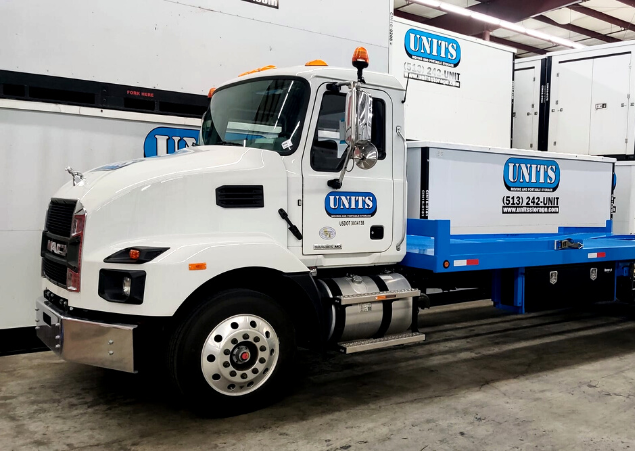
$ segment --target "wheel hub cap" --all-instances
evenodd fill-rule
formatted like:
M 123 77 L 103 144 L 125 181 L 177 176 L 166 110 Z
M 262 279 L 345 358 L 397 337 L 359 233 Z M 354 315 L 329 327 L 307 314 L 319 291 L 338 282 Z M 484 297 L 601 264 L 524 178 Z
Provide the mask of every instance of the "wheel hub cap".
M 212 388 L 225 395 L 238 396 L 252 392 L 265 383 L 272 373 L 278 360 L 279 342 L 277 335 L 269 323 L 261 317 L 250 315 L 238 315 L 227 319 L 217 325 L 207 338 L 204 344 L 201 355 L 201 369 L 206 380 Z

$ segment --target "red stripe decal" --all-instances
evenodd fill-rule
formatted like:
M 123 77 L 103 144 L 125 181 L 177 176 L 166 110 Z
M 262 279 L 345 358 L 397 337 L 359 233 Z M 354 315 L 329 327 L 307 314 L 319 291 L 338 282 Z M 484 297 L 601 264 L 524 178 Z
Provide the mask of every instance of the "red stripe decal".
M 478 265 L 479 263 L 479 259 L 468 259 L 466 264 L 469 266 L 474 265 Z

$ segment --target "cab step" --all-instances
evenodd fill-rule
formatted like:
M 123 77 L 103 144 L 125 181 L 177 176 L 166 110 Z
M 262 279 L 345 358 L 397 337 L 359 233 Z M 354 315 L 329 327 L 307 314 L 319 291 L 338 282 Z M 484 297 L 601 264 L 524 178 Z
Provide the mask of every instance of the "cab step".
M 406 333 L 390 335 L 381 338 L 360 340 L 338 343 L 337 345 L 341 353 L 350 354 L 373 350 L 386 348 L 422 342 L 425 341 L 425 334 L 418 332 L 406 332 Z
M 384 291 L 360 294 L 346 295 L 342 295 L 334 297 L 335 302 L 340 305 L 350 305 L 381 301 L 388 301 L 420 296 L 421 292 L 417 289 L 408 289 L 404 290 Z

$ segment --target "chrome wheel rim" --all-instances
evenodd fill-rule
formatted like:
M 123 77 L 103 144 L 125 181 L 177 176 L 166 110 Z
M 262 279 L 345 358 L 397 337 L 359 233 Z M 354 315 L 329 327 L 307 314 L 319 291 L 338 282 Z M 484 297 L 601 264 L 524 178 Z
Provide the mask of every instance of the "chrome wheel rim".
M 253 315 L 236 315 L 225 320 L 216 326 L 208 336 L 204 343 L 201 355 L 201 367 L 203 375 L 210 386 L 219 393 L 230 396 L 241 396 L 255 391 L 266 382 L 273 372 L 278 361 L 279 349 L 279 339 L 271 325 L 261 317 Z

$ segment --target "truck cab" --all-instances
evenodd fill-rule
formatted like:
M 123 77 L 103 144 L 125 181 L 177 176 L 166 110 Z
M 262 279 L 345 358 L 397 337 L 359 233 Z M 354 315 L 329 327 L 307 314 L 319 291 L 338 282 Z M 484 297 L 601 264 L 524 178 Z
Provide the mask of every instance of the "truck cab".
M 68 168 L 72 179 L 51 198 L 42 240 L 42 296 L 36 302 L 36 328 L 39 337 L 65 360 L 131 372 L 142 371 L 150 359 L 163 361 L 175 386 L 194 407 L 213 414 L 246 411 L 276 398 L 289 373 L 297 344 L 320 349 L 333 345 L 350 352 L 424 340 L 416 328 L 416 298 L 419 294 L 395 268 L 405 255 L 406 219 L 406 154 L 402 87 L 393 76 L 365 71 L 369 57 L 359 48 L 352 60 L 357 70 L 330 68 L 320 61 L 285 69 L 265 68 L 250 72 L 210 91 L 210 106 L 203 119 L 198 145 L 166 156 L 114 163 L 81 173 Z

